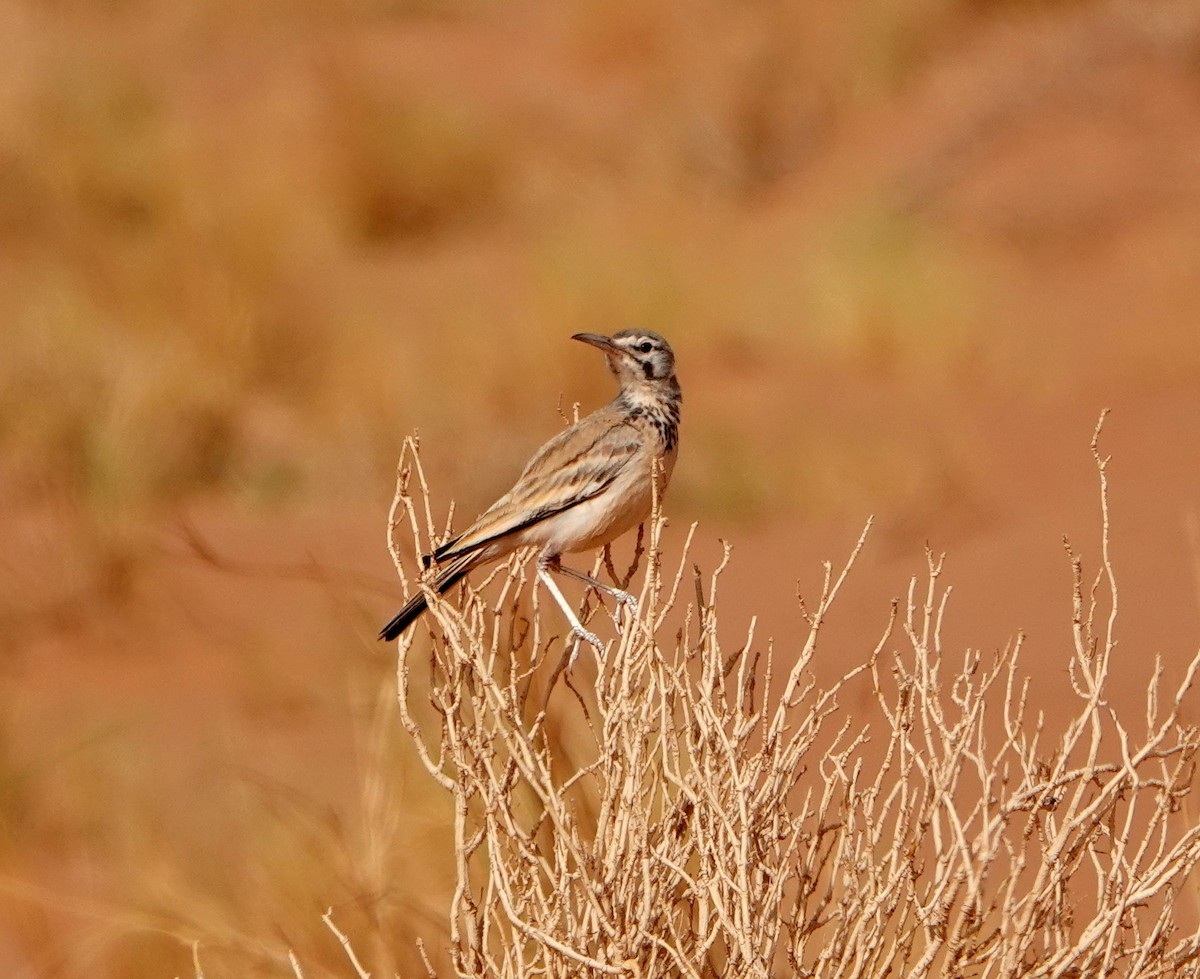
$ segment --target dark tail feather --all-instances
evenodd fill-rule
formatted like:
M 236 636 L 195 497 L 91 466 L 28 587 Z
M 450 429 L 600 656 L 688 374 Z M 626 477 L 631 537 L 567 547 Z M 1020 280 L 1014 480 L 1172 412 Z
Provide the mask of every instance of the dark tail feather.
M 390 641 L 399 637 L 429 606 L 423 593 L 416 593 L 381 630 L 378 639 L 385 641 Z
M 418 591 L 405 604 L 401 609 L 381 630 L 378 639 L 390 642 L 400 636 L 429 607 L 424 592 Z M 443 594 L 461 580 L 471 569 L 471 555 L 461 557 L 438 575 L 433 585 L 438 594 Z

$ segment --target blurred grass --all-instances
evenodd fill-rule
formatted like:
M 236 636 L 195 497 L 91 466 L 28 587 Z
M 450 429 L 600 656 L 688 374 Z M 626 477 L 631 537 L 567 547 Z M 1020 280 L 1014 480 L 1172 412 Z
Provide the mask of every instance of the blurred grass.
M 257 684 L 246 675 L 246 694 L 258 701 L 239 718 L 208 710 L 181 709 L 164 725 L 164 703 L 126 703 L 117 720 L 100 720 L 114 705 L 75 694 L 75 712 L 50 724 L 33 703 L 16 700 L 10 682 L 0 692 L 5 710 L 0 739 L 0 906 L 0 960 L 7 962 L 22 947 L 37 975 L 141 975 L 184 970 L 194 940 L 211 975 L 286 975 L 286 949 L 294 949 L 310 975 L 340 974 L 345 955 L 319 921 L 329 907 L 380 969 L 412 971 L 420 966 L 410 940 L 390 948 L 394 934 L 428 934 L 449 883 L 440 857 L 451 847 L 449 826 L 438 817 L 437 798 L 403 749 L 387 692 L 386 667 L 356 677 L 362 688 L 347 718 L 339 691 L 314 701 L 301 683 L 302 699 L 271 708 L 285 713 L 265 718 L 262 710 L 279 697 L 277 675 Z M 357 741 L 322 743 L 331 710 Z M 295 772 L 295 743 L 309 742 L 308 779 Z M 319 777 L 312 764 L 332 750 L 342 759 L 334 777 L 323 763 Z M 228 772 L 223 756 L 244 757 L 247 767 Z
M 348 8 L 341 49 L 266 44 L 255 63 L 212 23 L 187 61 L 160 58 L 156 43 L 182 43 L 169 16 L 137 32 L 115 11 L 112 30 L 124 50 L 101 43 L 81 58 L 76 44 L 35 64 L 16 103 L 0 186 L 10 353 L 0 370 L 5 482 L 74 486 L 85 500 L 143 506 L 246 487 L 261 500 L 311 493 L 331 471 L 369 472 L 378 487 L 408 421 L 443 414 L 465 453 L 492 439 L 464 434 L 495 404 L 512 417 L 565 388 L 569 332 L 644 324 L 660 328 L 686 350 L 743 327 L 788 352 L 835 349 L 838 359 L 890 357 L 919 322 L 892 323 L 888 311 L 926 299 L 889 293 L 910 288 L 919 258 L 890 282 L 892 252 L 870 255 L 866 274 L 856 267 L 869 242 L 804 273 L 804 296 L 778 292 L 776 266 L 727 274 L 720 228 L 741 220 L 738 189 L 696 172 L 685 117 L 669 124 L 653 153 L 611 172 L 572 173 L 559 139 L 506 91 L 437 92 L 425 78 L 390 83 L 383 70 L 354 58 L 355 8 Z M 630 10 L 615 6 L 584 15 L 612 25 L 625 57 L 639 70 L 668 45 L 672 19 L 657 10 L 617 27 Z M 663 68 L 688 79 L 698 53 L 682 45 Z M 606 388 L 585 375 L 580 382 L 590 398 L 604 397 Z M 688 414 L 702 428 L 706 405 L 693 397 Z M 757 306 L 766 316 L 757 325 L 738 322 Z M 647 35 L 645 49 L 623 50 L 632 35 Z M 261 28 L 287 15 L 264 8 Z M 57 29 L 70 38 L 79 25 L 66 17 Z M 311 12 L 298 11 L 290 31 L 301 30 Z M 265 80 L 250 87 L 244 75 L 252 66 Z M 803 325 L 790 314 L 805 299 Z M 396 289 L 381 280 L 402 269 Z M 871 274 L 867 297 L 854 295 Z
M 378 246 L 394 242 L 420 241 L 495 218 L 503 197 L 507 149 L 492 124 L 468 107 L 451 102 L 441 103 L 411 92 L 398 95 L 366 85 L 367 79 L 355 78 L 344 81 L 332 91 L 329 108 L 334 124 L 332 135 L 338 156 L 333 165 L 350 245 Z
M 221 26 L 220 6 L 137 25 L 114 9 L 100 41 L 81 56 L 78 29 L 107 21 L 99 11 L 24 25 L 46 50 L 46 31 L 69 43 L 14 73 L 0 177 L 1 303 L 10 350 L 0 367 L 0 476 L 7 485 L 74 487 L 84 500 L 151 508 L 213 492 L 239 492 L 251 501 L 299 500 L 356 485 L 373 494 L 386 484 L 400 434 L 414 427 L 451 438 L 449 456 L 480 454 L 502 479 L 548 430 L 512 422 L 546 413 L 559 394 L 594 402 L 608 395 L 604 373 L 582 369 L 565 342 L 572 331 L 653 325 L 682 350 L 689 429 L 702 434 L 728 414 L 702 394 L 722 381 L 719 351 L 744 339 L 764 349 L 757 384 L 788 385 L 785 363 L 802 360 L 911 388 L 952 383 L 969 370 L 973 383 L 1000 383 L 1012 360 L 993 355 L 986 272 L 936 212 L 896 209 L 877 182 L 834 184 L 822 163 L 857 112 L 869 116 L 919 78 L 976 14 L 971 4 L 863 2 L 844 15 L 769 11 L 756 18 L 715 2 L 704 6 L 696 36 L 679 37 L 669 8 L 593 3 L 567 14 L 558 49 L 539 40 L 539 13 L 526 10 L 493 42 L 499 14 L 481 7 L 417 14 L 405 7 L 348 5 L 314 36 L 315 9 L 258 9 L 258 48 Z M 780 425 L 744 454 L 747 483 L 777 489 L 736 494 L 683 474 L 691 506 L 725 514 L 835 504 L 841 491 L 789 490 L 778 460 L 804 452 L 802 431 Z M 441 74 L 455 65 L 464 52 L 492 48 L 509 74 Z M 715 471 L 728 440 L 698 435 L 689 454 L 702 470 Z M 807 68 L 790 59 L 787 37 L 813 56 Z M 749 410 L 721 428 L 762 429 Z M 605 81 L 589 100 L 587 71 Z

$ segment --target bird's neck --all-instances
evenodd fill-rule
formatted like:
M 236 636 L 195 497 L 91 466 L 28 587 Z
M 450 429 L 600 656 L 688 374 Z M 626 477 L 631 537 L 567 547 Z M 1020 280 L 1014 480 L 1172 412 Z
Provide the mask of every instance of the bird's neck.
M 628 384 L 623 386 L 615 401 L 619 409 L 631 418 L 644 418 L 652 424 L 663 444 L 665 452 L 673 450 L 678 440 L 678 428 L 680 421 L 682 398 L 681 390 L 674 376 L 665 381 L 660 381 L 653 384 Z

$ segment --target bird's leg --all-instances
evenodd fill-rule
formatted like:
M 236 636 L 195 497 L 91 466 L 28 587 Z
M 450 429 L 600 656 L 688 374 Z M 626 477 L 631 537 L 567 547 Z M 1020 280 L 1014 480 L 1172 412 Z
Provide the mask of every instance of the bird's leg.
M 598 636 L 586 630 L 550 575 L 550 570 L 562 570 L 557 559 L 539 556 L 537 563 L 537 575 L 565 614 L 571 626 L 572 633 L 576 638 L 576 644 L 568 664 L 568 670 L 572 667 L 578 653 L 578 641 L 582 640 L 593 646 L 602 655 L 605 649 Z
M 628 592 L 606 584 L 581 571 L 560 564 L 554 570 L 580 581 L 611 597 L 621 605 L 628 606 L 635 614 L 638 607 L 638 602 L 635 596 Z
M 603 583 L 587 574 L 563 565 L 556 559 L 551 569 L 580 581 L 611 597 L 621 606 L 627 607 L 632 616 L 636 616 L 638 609 L 638 600 L 630 593 Z

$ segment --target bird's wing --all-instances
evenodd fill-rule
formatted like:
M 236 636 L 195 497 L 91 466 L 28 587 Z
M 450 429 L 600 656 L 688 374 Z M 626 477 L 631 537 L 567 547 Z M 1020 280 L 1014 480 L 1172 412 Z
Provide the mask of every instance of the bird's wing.
M 477 550 L 593 498 L 611 484 L 635 456 L 640 444 L 638 431 L 615 414 L 602 410 L 548 441 L 529 462 L 514 487 L 483 514 L 464 533 L 442 545 L 433 556 L 439 561 Z

